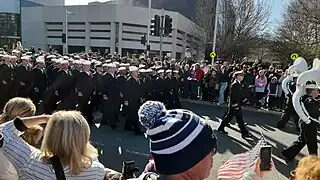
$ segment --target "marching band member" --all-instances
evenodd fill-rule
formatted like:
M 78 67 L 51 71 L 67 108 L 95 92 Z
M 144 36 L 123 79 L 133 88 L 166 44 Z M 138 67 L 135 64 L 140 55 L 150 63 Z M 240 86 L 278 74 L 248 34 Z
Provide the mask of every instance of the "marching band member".
M 289 147 L 283 151 L 282 150 L 282 154 L 287 160 L 292 161 L 306 144 L 310 155 L 317 155 L 318 150 L 317 143 L 317 125 L 318 125 L 315 121 L 309 120 L 309 124 L 308 121 L 307 121 L 300 120 L 301 127 L 300 134 L 297 140 Z M 320 117 L 320 101 L 318 101 L 319 93 L 319 87 L 315 84 L 317 83 L 308 81 L 305 88 L 306 90 L 306 95 L 305 95 L 300 99 L 303 103 L 306 110 L 312 118 L 317 119 Z
M 246 128 L 243 119 L 241 104 L 246 102 L 247 100 L 244 96 L 241 82 L 243 81 L 244 76 L 244 72 L 242 71 L 238 71 L 234 73 L 234 81 L 231 85 L 229 97 L 230 99 L 228 103 L 228 106 L 227 113 L 224 117 L 218 129 L 219 132 L 226 134 L 228 134 L 228 132 L 226 132 L 224 128 L 229 124 L 233 117 L 234 116 L 235 116 L 242 135 L 242 138 L 247 138 L 252 136 Z
M 286 108 L 285 108 L 284 112 L 281 117 L 281 119 L 277 124 L 278 129 L 283 129 L 286 125 L 290 118 L 291 117 L 292 117 L 296 126 L 296 128 L 299 132 L 299 127 L 298 122 L 299 118 L 293 107 L 292 102 L 292 96 L 295 91 L 296 84 L 296 80 L 299 75 L 300 74 L 308 70 L 308 65 L 305 59 L 301 57 L 298 57 L 294 62 L 294 64 L 287 69 L 287 76 L 282 82 L 282 88 L 287 98 Z

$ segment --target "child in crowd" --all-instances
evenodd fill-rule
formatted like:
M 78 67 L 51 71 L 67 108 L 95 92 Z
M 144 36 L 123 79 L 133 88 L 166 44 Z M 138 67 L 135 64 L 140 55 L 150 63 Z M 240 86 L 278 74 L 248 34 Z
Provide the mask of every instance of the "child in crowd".
M 268 85 L 267 88 L 268 92 L 267 101 L 268 105 L 268 109 L 273 110 L 275 109 L 277 104 L 278 99 L 277 95 L 278 97 L 278 86 L 279 86 L 278 82 L 277 77 L 273 76 L 275 77 L 272 77 L 271 81 Z

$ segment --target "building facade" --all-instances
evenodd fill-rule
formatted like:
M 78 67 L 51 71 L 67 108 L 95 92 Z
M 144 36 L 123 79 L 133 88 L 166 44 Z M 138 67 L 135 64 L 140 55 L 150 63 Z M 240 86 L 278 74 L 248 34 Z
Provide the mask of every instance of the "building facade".
M 142 52 L 147 48 L 141 42 L 141 36 L 148 34 L 148 9 L 146 8 L 133 6 L 128 4 L 105 4 L 78 6 L 32 7 L 27 7 L 22 9 L 22 29 L 23 45 L 27 47 L 32 46 L 37 48 L 48 49 L 49 45 L 62 53 L 64 49 L 61 37 L 62 33 L 66 33 L 66 27 L 67 25 L 68 45 L 68 49 L 69 53 L 84 51 L 88 52 L 90 50 L 103 52 L 106 49 L 124 55 L 128 52 L 131 53 L 138 53 Z M 171 53 L 173 58 L 179 58 L 183 56 L 186 48 L 193 50 L 193 54 L 197 56 L 201 55 L 199 48 L 199 39 L 193 36 L 193 31 L 194 23 L 177 12 L 165 11 L 165 15 L 170 15 L 173 19 L 173 30 L 170 36 L 163 39 L 163 49 L 164 53 Z M 159 37 L 150 36 L 151 55 L 159 52 L 160 48 L 160 41 Z M 161 10 L 152 9 L 151 14 L 152 18 L 155 14 L 161 15 Z M 65 24 L 67 19 L 68 25 Z
M 59 6 L 64 5 L 64 0 L 0 0 L 0 46 L 13 44 L 21 39 L 21 8 L 24 7 L 42 6 L 61 5 Z

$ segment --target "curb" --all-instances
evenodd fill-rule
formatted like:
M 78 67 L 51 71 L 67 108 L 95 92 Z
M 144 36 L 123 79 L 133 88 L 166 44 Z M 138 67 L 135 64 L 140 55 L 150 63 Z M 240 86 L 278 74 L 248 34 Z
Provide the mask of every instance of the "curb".
M 181 102 L 195 104 L 200 105 L 211 106 L 217 108 L 227 108 L 227 105 L 221 105 L 219 106 L 213 103 L 196 100 L 195 100 L 180 98 L 180 99 Z M 242 110 L 248 112 L 262 113 L 267 114 L 276 115 L 280 115 L 283 113 L 281 112 L 268 110 L 252 108 L 253 107 L 242 107 Z

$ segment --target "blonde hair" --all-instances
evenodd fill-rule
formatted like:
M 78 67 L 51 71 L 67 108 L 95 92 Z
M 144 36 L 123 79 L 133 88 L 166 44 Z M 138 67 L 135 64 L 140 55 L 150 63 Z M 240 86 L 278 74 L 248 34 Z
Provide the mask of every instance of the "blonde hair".
M 16 117 L 27 117 L 32 116 L 34 115 L 36 111 L 36 107 L 33 102 L 29 99 L 25 98 L 17 97 L 9 100 L 5 105 L 4 110 L 3 108 L 3 113 L 0 118 L 0 124 L 3 123 L 4 123 L 13 119 Z
M 84 171 L 82 170 L 90 167 L 92 163 L 92 159 L 97 157 L 98 154 L 96 149 L 91 145 L 89 141 L 90 135 L 90 129 L 86 119 L 82 116 L 80 112 L 74 111 L 58 111 L 52 115 L 48 122 L 44 133 L 44 137 L 42 142 L 41 149 L 44 158 L 47 159 L 55 155 L 59 156 L 61 163 L 65 166 L 70 166 L 70 175 L 77 175 Z
M 295 171 L 295 180 L 316 180 L 320 179 L 320 158 L 316 156 L 307 156 L 300 160 L 298 166 Z

